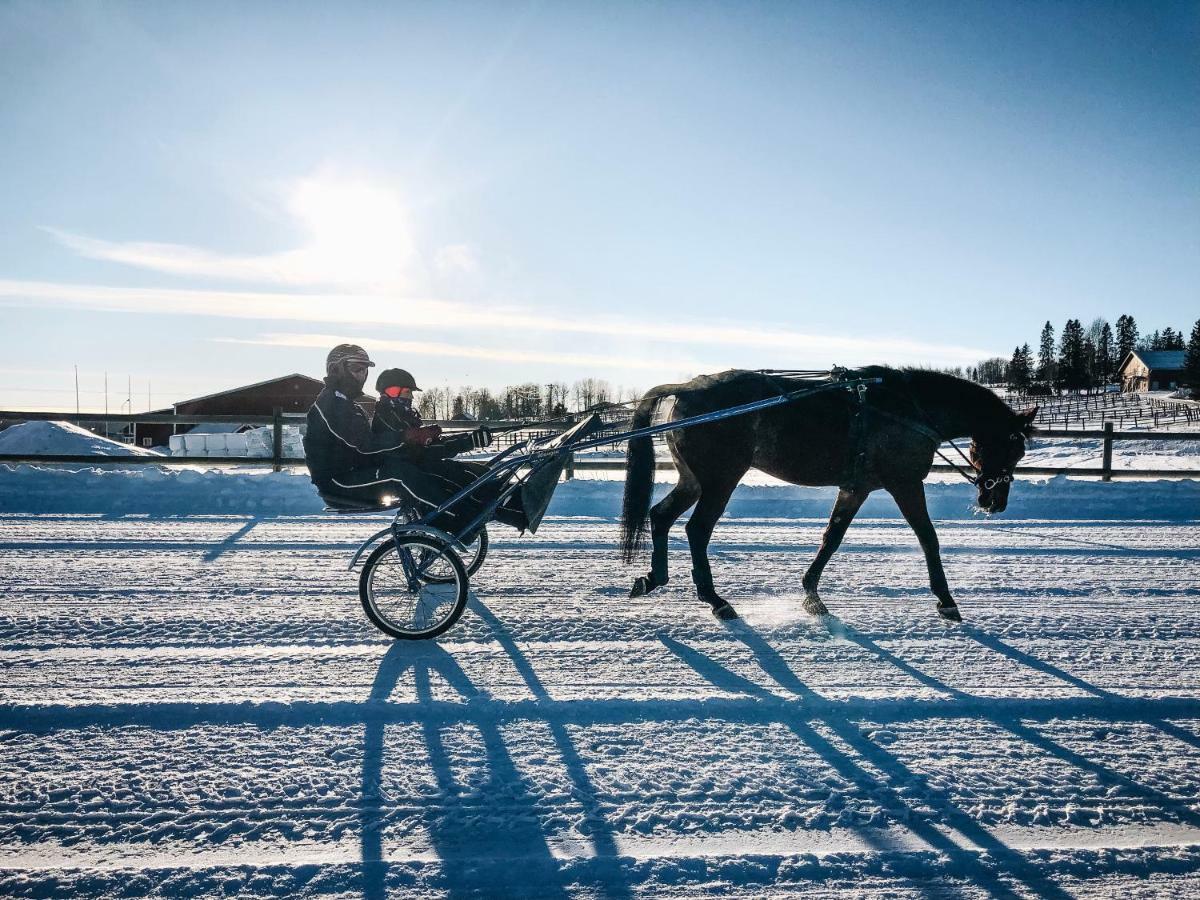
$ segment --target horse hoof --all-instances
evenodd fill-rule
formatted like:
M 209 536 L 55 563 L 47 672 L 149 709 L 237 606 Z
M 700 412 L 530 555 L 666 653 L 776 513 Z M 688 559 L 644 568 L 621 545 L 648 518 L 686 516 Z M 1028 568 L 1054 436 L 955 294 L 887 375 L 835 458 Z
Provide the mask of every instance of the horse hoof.
M 735 620 L 739 618 L 738 614 L 730 604 L 726 602 L 712 609 L 713 614 L 718 620 L 726 621 Z
M 957 606 L 952 604 L 943 606 L 939 604 L 937 610 L 940 616 L 948 621 L 961 623 L 963 621 Z
M 635 580 L 629 594 L 630 599 L 642 596 L 646 594 L 650 591 L 649 580 L 644 576 L 638 576 Z
M 821 616 L 828 615 L 829 612 L 827 608 L 817 595 L 813 594 L 807 595 L 803 605 L 804 610 L 813 615 Z

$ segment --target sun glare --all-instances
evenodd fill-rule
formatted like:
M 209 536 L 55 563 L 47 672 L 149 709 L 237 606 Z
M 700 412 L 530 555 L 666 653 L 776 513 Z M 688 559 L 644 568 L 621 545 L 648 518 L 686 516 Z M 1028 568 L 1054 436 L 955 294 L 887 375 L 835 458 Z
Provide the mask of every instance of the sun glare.
M 311 269 L 311 276 L 320 281 L 389 285 L 402 281 L 414 254 L 411 229 L 406 210 L 397 192 L 379 184 L 318 176 L 298 182 L 289 198 L 289 209 L 312 237 L 304 249 L 296 252 L 296 261 Z

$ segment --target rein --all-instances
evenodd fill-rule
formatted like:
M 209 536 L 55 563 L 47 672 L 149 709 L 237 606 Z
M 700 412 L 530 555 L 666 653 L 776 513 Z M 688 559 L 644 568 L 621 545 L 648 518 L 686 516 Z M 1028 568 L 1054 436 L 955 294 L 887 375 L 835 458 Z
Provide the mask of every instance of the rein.
M 872 408 L 873 413 L 889 418 L 935 441 L 935 454 L 940 457 L 968 482 L 974 485 L 979 483 L 979 476 L 971 474 L 955 461 L 944 454 L 940 448 L 942 443 L 949 443 L 970 468 L 974 469 L 970 459 L 952 439 L 945 436 L 928 422 L 928 418 L 921 409 L 917 406 L 918 411 L 926 421 L 922 422 L 884 410 L 877 408 Z M 988 479 L 998 483 L 999 479 Z M 1010 482 L 1011 476 L 1007 476 Z

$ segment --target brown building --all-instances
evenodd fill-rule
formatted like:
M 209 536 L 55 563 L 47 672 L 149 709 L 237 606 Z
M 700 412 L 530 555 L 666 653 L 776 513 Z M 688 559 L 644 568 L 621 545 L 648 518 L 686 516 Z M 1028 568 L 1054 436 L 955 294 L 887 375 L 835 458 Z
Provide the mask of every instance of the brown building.
M 277 407 L 286 413 L 306 413 L 324 386 L 322 380 L 294 373 L 289 375 L 250 385 L 235 388 L 175 403 L 172 408 L 157 411 L 165 414 L 230 416 L 230 423 L 236 423 L 239 416 L 270 416 Z M 165 446 L 171 434 L 187 432 L 191 426 L 137 424 L 135 432 L 136 443 L 140 446 Z
M 1123 392 L 1171 390 L 1179 387 L 1182 382 L 1186 350 L 1150 351 L 1133 350 L 1128 353 L 1119 365 L 1117 373 Z

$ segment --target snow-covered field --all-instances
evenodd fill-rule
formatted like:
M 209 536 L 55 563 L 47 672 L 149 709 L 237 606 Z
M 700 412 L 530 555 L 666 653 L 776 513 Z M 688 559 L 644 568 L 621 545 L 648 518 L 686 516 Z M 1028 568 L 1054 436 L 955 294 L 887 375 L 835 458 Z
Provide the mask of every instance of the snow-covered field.
M 822 594 L 837 617 L 821 622 L 799 611 L 799 579 L 818 542 L 831 493 L 802 488 L 744 487 L 714 537 L 714 573 L 744 619 L 720 624 L 691 596 L 682 530 L 672 552 L 673 583 L 650 597 L 625 599 L 631 573 L 615 561 L 617 484 L 564 484 L 538 538 L 499 530 L 465 618 L 437 643 L 388 643 L 364 620 L 346 559 L 379 520 L 323 515 L 302 478 L 281 474 L 56 472 L 0 468 L 0 896 L 599 897 L 1093 897 L 1200 896 L 1200 483 L 1190 481 L 1099 484 L 1062 478 L 1015 485 L 1010 513 L 987 520 L 970 515 L 967 485 L 930 485 L 949 578 L 968 623 L 955 628 L 937 619 L 917 541 L 884 499 L 867 508 L 826 572 Z

